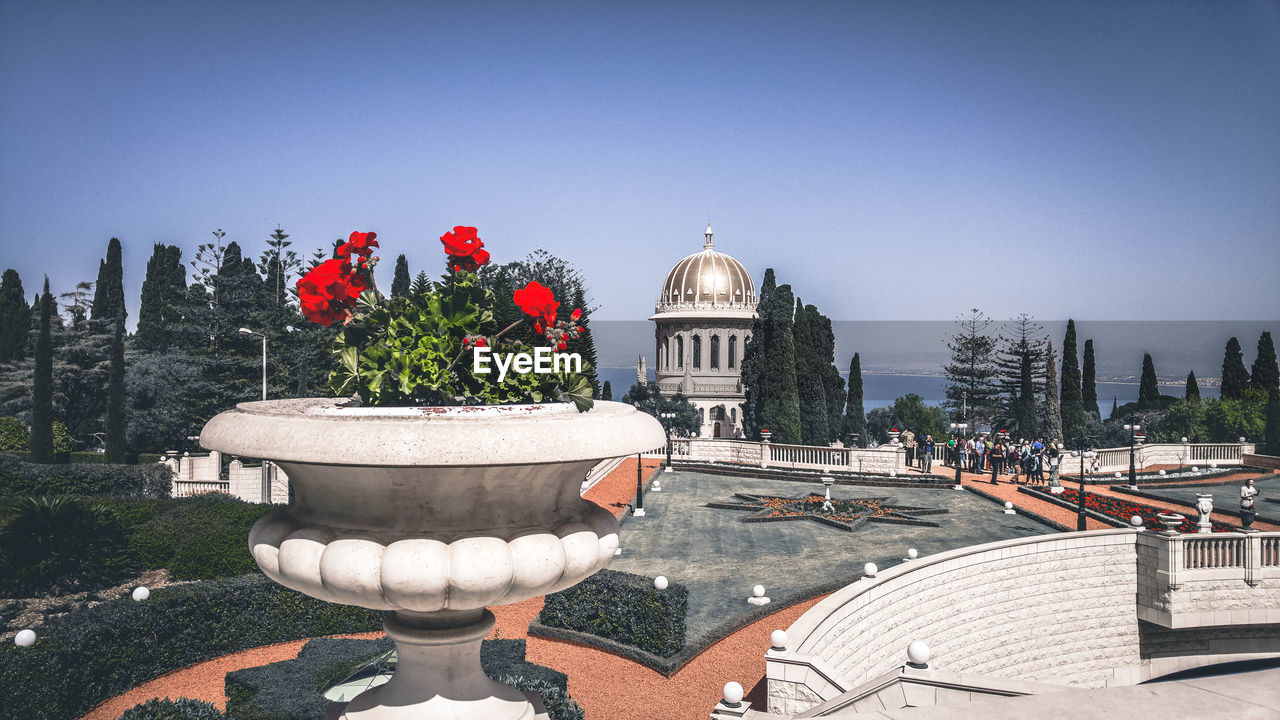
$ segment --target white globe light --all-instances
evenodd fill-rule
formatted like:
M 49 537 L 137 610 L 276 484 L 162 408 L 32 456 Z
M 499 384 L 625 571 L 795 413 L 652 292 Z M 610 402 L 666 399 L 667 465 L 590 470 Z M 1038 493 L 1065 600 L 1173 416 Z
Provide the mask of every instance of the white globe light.
M 1192 467 L 1192 472 L 1196 473 L 1200 473 L 1200 469 L 1197 465 Z
M 1162 469 L 1158 471 L 1158 475 L 1161 476 L 1166 476 L 1166 471 Z
M 1005 509 L 1008 510 L 1012 510 L 1013 508 L 1013 503 L 1010 501 L 1006 501 L 1004 504 Z
M 924 641 L 917 640 L 910 643 L 907 650 L 908 661 L 915 665 L 926 665 L 931 655 L 929 647 Z
M 896 471 L 894 470 L 890 470 L 889 472 L 889 476 L 892 477 L 896 477 Z
M 910 548 L 907 554 L 910 559 L 916 559 L 918 556 L 918 551 L 914 548 Z
M 1184 437 L 1181 438 L 1181 442 L 1184 443 L 1188 442 L 1188 438 L 1184 436 Z
M 140 602 L 149 599 L 150 593 L 149 589 L 144 586 L 138 586 L 132 593 L 132 599 L 137 602 Z
M 863 570 L 865 576 L 870 577 L 875 577 L 878 571 L 877 566 L 873 563 L 868 562 L 864 566 Z
M 1131 524 L 1136 527 L 1140 527 L 1144 524 L 1142 518 L 1138 515 L 1133 515 L 1131 518 Z
M 765 593 L 765 589 L 763 585 L 758 584 L 753 587 L 752 593 L 756 597 L 763 597 Z
M 1246 442 L 1246 438 L 1242 436 L 1238 438 L 1240 443 L 1244 443 Z
M 665 576 L 657 576 L 654 580 L 654 587 L 658 590 L 663 590 L 667 589 L 669 585 L 668 580 Z
M 772 632 L 770 638 L 771 646 L 775 649 L 781 650 L 786 649 L 787 639 L 787 635 L 785 631 L 779 629 Z
M 17 633 L 14 639 L 15 644 L 20 647 L 31 647 L 36 642 L 36 633 L 30 629 L 24 629 Z
M 1122 477 L 1122 473 L 1120 472 L 1115 472 L 1114 475 L 1114 477 L 1118 479 Z
M 1217 463 L 1215 462 L 1210 462 L 1208 466 L 1212 469 L 1217 467 Z
M 744 696 L 744 691 L 742 686 L 737 682 L 731 681 L 724 686 L 723 693 L 723 699 L 725 704 L 729 706 L 737 706 L 742 700 Z

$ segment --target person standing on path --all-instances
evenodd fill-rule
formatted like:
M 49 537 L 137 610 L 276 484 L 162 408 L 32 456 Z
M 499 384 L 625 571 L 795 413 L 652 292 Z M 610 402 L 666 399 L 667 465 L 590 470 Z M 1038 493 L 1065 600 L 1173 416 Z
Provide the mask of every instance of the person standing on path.
M 906 464 L 909 468 L 914 465 L 915 454 L 916 450 L 916 437 L 910 428 L 906 428 L 900 435 L 899 440 L 904 448 L 906 453 Z
M 1242 523 L 1241 528 L 1246 531 L 1251 530 L 1251 526 L 1256 518 L 1255 497 L 1259 494 L 1259 490 L 1255 487 L 1253 478 L 1247 478 L 1240 491 L 1240 510 Z
M 931 435 L 926 435 L 923 441 L 922 472 L 926 474 L 931 472 L 933 457 L 933 452 L 934 444 Z
M 1047 454 L 1048 456 L 1048 462 L 1050 469 L 1050 484 L 1055 486 L 1059 484 L 1060 450 L 1057 438 L 1052 438 L 1048 446 Z

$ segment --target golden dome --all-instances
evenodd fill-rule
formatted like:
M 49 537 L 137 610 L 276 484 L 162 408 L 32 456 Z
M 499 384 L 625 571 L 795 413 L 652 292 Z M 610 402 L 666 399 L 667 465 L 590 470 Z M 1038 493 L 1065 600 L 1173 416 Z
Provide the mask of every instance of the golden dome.
M 738 260 L 713 248 L 711 228 L 708 224 L 705 235 L 704 249 L 677 262 L 669 272 L 657 302 L 657 312 L 696 309 L 713 309 L 754 310 L 757 302 L 755 286 L 747 270 Z

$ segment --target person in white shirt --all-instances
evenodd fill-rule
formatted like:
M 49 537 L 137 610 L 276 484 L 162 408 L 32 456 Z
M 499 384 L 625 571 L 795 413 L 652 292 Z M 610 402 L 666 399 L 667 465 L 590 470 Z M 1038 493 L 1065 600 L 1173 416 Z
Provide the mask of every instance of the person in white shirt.
M 1241 488 L 1240 493 L 1241 498 L 1240 503 L 1240 510 L 1242 522 L 1242 530 L 1250 530 L 1253 522 L 1256 518 L 1255 497 L 1259 494 L 1259 490 L 1255 487 L 1253 479 L 1249 477 Z

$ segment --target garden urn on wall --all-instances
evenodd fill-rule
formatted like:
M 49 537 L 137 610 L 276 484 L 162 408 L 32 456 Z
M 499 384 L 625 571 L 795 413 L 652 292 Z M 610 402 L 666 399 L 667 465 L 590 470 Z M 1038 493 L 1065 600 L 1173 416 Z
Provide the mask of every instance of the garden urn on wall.
M 495 623 L 487 607 L 518 602 L 570 587 L 607 565 L 619 543 L 614 515 L 579 496 L 582 478 L 599 460 L 633 454 L 663 444 L 665 433 L 657 420 L 621 403 L 599 402 L 587 413 L 568 403 L 447 407 L 352 407 L 329 398 L 244 403 L 211 419 L 201 434 L 201 445 L 211 450 L 275 462 L 289 475 L 295 498 L 259 520 L 248 539 L 256 563 L 276 582 L 322 600 L 386 611 L 384 626 L 398 647 L 398 669 L 392 680 L 353 699 L 342 716 L 351 720 L 418 718 L 525 720 L 534 717 L 534 709 L 519 691 L 485 677 L 479 661 L 480 643 Z

